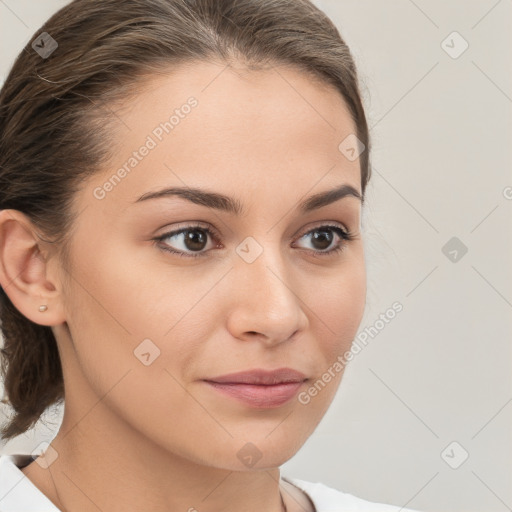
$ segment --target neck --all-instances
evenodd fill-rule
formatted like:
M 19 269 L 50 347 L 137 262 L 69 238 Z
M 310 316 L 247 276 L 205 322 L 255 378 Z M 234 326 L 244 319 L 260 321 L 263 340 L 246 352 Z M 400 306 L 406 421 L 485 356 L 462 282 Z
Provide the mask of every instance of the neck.
M 280 476 L 278 468 L 265 470 L 233 471 L 209 467 L 194 463 L 173 454 L 158 454 L 156 450 L 139 444 L 137 450 L 128 450 L 119 443 L 116 435 L 104 437 L 99 443 L 91 444 L 89 435 L 87 443 L 82 436 L 61 430 L 50 446 L 58 452 L 57 458 L 46 470 L 32 462 L 25 472 L 50 500 L 65 512 L 85 512 L 103 510 L 127 512 L 145 510 L 159 511 L 178 510 L 195 512 L 207 509 L 214 512 L 247 511 L 267 510 L 273 512 L 282 512 L 287 506 L 281 501 L 289 502 L 290 488 L 285 482 L 284 493 L 280 491 Z M 34 470 L 44 474 L 34 478 Z M 104 429 L 96 424 L 99 433 Z

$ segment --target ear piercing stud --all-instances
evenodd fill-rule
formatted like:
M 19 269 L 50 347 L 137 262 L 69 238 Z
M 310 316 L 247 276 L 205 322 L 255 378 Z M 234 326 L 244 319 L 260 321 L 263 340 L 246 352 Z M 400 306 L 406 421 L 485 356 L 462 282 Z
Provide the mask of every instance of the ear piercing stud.
M 40 307 L 39 305 L 39 310 L 40 312 L 44 312 L 48 309 L 47 306 L 48 305 L 41 305 Z

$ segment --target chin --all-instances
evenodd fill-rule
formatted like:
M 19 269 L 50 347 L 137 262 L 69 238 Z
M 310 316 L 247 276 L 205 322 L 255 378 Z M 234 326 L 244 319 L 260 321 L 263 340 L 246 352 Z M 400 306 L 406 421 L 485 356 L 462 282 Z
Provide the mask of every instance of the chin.
M 232 471 L 240 471 L 263 470 L 279 467 L 293 457 L 304 443 L 306 439 L 298 436 L 294 438 L 290 436 L 290 427 L 277 435 L 277 431 L 284 425 L 280 425 L 273 434 L 271 428 L 252 436 L 250 432 L 243 436 L 236 436 L 232 438 L 227 435 L 223 442 L 215 441 L 204 447 L 204 453 L 188 457 L 200 464 Z

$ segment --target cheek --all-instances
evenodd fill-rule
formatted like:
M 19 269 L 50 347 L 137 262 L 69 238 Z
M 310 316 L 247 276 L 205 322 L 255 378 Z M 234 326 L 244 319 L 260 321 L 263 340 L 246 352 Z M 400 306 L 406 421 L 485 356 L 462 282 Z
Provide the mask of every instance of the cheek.
M 162 400 L 168 398 L 174 382 L 170 374 L 182 381 L 195 374 L 194 359 L 211 330 L 206 319 L 213 318 L 212 311 L 215 305 L 207 295 L 218 280 L 218 275 L 203 276 L 198 267 L 178 270 L 160 265 L 149 265 L 147 256 L 142 255 L 149 250 L 137 251 L 132 248 L 122 248 L 122 244 L 118 242 L 96 247 L 94 259 L 84 257 L 78 260 L 74 270 L 75 284 L 67 295 L 66 302 L 69 312 L 69 324 L 76 356 L 86 378 L 100 396 L 107 392 L 116 380 L 130 370 L 130 381 L 136 373 L 140 386 L 134 389 L 134 402 L 139 390 L 145 389 L 155 374 L 160 375 L 158 387 L 154 381 L 152 389 L 167 390 Z
M 364 261 L 358 259 L 345 266 L 341 266 L 339 272 L 333 272 L 315 286 L 311 286 L 306 295 L 306 304 L 311 308 L 312 312 L 309 316 L 312 323 L 313 336 L 321 345 L 325 354 L 332 359 L 337 357 L 340 353 L 349 347 L 358 330 L 364 311 L 366 299 L 366 275 Z
M 74 391 L 74 407 L 85 409 L 76 415 L 80 417 L 91 411 L 83 428 L 92 427 L 97 416 L 107 410 L 121 420 L 115 426 L 131 425 L 157 443 L 185 456 L 194 451 L 193 438 L 205 438 L 205 429 L 215 430 L 217 426 L 200 405 L 183 387 L 188 375 L 193 373 L 193 356 L 195 348 L 190 342 L 199 343 L 196 339 L 197 333 L 190 331 L 192 315 L 185 316 L 186 310 L 183 299 L 180 307 L 169 298 L 169 290 L 162 292 L 163 287 L 152 290 L 146 272 L 146 280 L 135 273 L 124 272 L 121 266 L 109 266 L 104 259 L 101 266 L 80 275 L 88 283 L 87 292 L 79 286 L 69 292 L 75 301 L 69 305 L 73 312 L 69 325 L 77 366 L 69 366 L 74 370 L 65 377 Z M 83 392 L 89 385 L 95 396 Z M 93 407 L 100 397 L 99 407 Z M 188 445 L 183 440 L 191 440 Z
M 308 296 L 307 303 L 311 310 L 309 314 L 312 344 L 308 357 L 315 362 L 316 375 L 311 381 L 309 386 L 298 397 L 300 405 L 310 416 L 310 420 L 315 417 L 317 422 L 323 417 L 333 400 L 342 380 L 346 367 L 345 353 L 349 351 L 359 328 L 364 311 L 366 299 L 366 276 L 364 260 L 355 260 L 341 269 L 335 277 L 318 284 Z

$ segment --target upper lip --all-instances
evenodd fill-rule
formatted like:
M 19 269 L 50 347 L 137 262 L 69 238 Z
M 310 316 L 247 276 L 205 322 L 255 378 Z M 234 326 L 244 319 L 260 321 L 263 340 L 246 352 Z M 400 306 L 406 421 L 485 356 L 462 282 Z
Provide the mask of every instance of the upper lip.
M 294 383 L 306 380 L 306 376 L 302 373 L 296 370 L 289 368 L 280 368 L 272 371 L 261 369 L 253 369 L 248 371 L 238 372 L 216 377 L 209 378 L 204 380 L 222 383 L 252 384 L 261 385 L 270 385 L 282 383 Z

